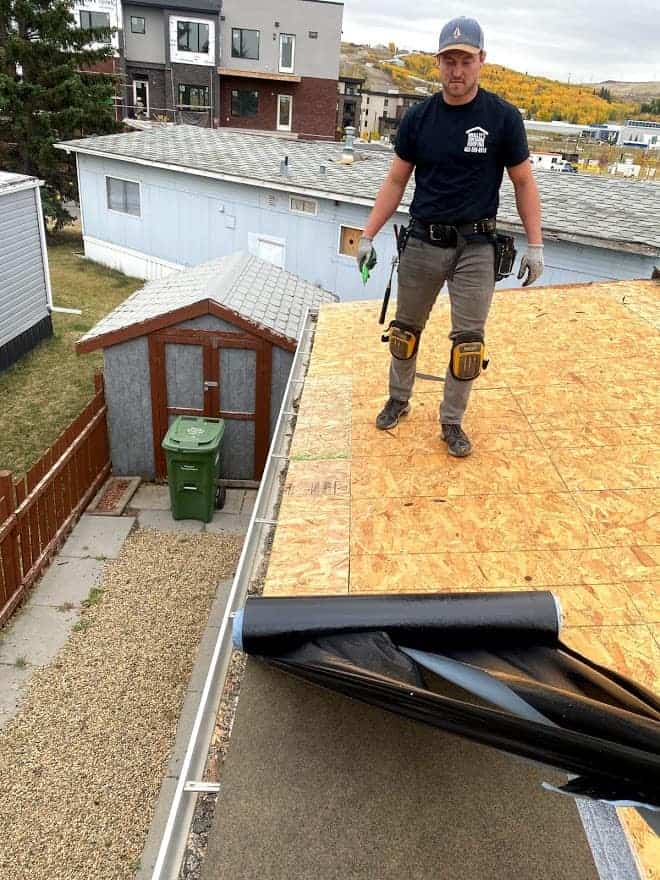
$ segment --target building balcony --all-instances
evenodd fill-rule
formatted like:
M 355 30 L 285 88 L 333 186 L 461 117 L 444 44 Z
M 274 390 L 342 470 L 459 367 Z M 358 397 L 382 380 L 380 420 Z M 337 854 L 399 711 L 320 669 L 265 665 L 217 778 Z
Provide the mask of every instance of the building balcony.
M 228 68 L 220 66 L 217 70 L 219 75 L 229 77 L 276 81 L 295 83 L 301 83 L 302 77 L 298 75 L 273 72 Z

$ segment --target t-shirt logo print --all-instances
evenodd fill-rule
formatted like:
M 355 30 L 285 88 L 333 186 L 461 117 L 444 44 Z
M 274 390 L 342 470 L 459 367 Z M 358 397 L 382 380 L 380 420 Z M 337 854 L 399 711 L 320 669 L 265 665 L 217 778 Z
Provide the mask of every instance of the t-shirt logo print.
M 467 130 L 466 129 L 467 141 L 464 151 L 470 153 L 487 153 L 487 148 L 485 144 L 485 140 L 489 133 L 488 131 L 481 127 L 477 126 Z

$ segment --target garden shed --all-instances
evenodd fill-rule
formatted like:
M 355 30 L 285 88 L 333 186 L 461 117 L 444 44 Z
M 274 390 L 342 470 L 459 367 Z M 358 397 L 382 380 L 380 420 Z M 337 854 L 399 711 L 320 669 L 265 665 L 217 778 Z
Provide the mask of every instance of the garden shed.
M 51 317 L 51 292 L 40 193 L 41 181 L 29 176 L 0 171 L 0 371 L 8 367 L 42 340 L 51 336 L 53 331 Z
M 106 400 L 113 472 L 117 475 L 135 474 L 150 479 L 166 478 L 166 463 L 160 444 L 172 420 L 179 415 L 203 415 L 227 420 L 222 449 L 221 476 L 232 480 L 258 480 L 262 474 L 272 433 L 307 310 L 337 300 L 335 296 L 260 258 L 240 252 L 149 282 L 101 321 L 76 344 L 79 353 L 103 349 Z

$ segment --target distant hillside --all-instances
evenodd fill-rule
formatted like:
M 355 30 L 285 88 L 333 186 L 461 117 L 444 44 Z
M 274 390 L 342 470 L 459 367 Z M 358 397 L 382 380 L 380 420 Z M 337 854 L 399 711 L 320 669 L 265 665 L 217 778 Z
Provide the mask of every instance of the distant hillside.
M 652 100 L 658 93 L 658 83 L 623 83 L 609 82 L 589 85 L 569 84 L 521 73 L 499 65 L 485 64 L 481 76 L 481 82 L 484 87 L 496 92 L 519 108 L 524 108 L 528 116 L 540 120 L 562 120 L 579 124 L 621 122 L 632 116 L 660 120 L 660 116 L 649 113 L 640 114 L 640 102 Z M 381 46 L 373 47 L 342 43 L 342 74 L 365 77 L 367 88 L 375 88 L 370 82 L 376 73 L 381 78 L 386 74 L 392 86 L 411 91 L 426 83 L 432 92 L 439 88 L 439 76 L 433 54 L 420 52 L 396 54 L 396 46 L 392 43 L 387 47 Z M 640 87 L 633 90 L 639 98 L 628 98 L 624 87 Z M 384 89 L 381 79 L 377 89 Z
M 604 88 L 608 90 L 612 96 L 620 99 L 642 103 L 647 103 L 654 99 L 660 99 L 660 82 L 656 81 L 648 82 L 627 82 L 607 80 L 603 82 L 598 83 L 587 86 L 583 86 L 597 89 Z

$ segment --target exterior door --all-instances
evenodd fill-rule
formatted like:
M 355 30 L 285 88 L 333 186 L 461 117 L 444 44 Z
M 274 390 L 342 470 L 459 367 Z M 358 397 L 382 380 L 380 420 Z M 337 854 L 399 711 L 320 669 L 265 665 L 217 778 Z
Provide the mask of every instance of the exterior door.
M 147 80 L 143 79 L 135 79 L 133 82 L 133 103 L 135 116 L 146 115 L 148 118 L 150 109 L 149 104 L 149 84 Z
M 167 476 L 166 460 L 161 446 L 162 440 L 175 417 L 179 415 L 193 415 L 222 418 L 226 421 L 221 458 L 221 473 L 226 479 L 259 480 L 263 472 L 270 439 L 270 392 L 272 345 L 267 340 L 245 333 L 233 333 L 177 328 L 170 328 L 152 334 L 149 338 L 149 350 L 154 454 L 156 477 L 163 479 Z
M 286 131 L 291 131 L 292 125 L 292 95 L 278 95 L 277 112 L 277 130 Z

